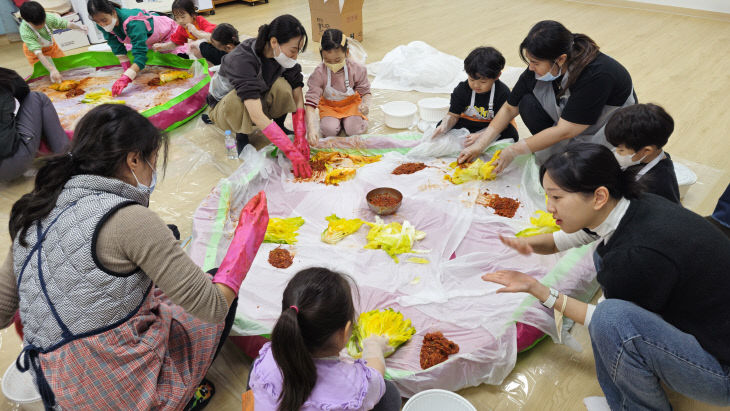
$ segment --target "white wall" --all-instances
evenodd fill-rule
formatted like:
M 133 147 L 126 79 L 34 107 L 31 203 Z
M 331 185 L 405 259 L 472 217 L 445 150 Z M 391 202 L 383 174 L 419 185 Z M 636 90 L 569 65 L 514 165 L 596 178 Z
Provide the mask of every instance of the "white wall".
M 694 9 L 725 13 L 730 13 L 730 0 L 630 0 L 630 1 L 668 6 L 680 7 Z

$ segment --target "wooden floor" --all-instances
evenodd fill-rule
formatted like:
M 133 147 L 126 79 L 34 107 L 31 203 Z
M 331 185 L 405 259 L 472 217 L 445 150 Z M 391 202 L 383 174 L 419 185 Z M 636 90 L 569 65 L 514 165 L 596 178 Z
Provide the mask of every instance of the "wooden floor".
M 666 148 L 673 158 L 687 165 L 698 175 L 699 181 L 690 190 L 684 202 L 687 207 L 703 215 L 710 213 L 717 199 L 730 180 L 730 141 L 725 135 L 730 129 L 730 115 L 726 114 L 730 87 L 730 18 L 709 14 L 689 16 L 652 7 L 644 11 L 634 3 L 617 0 L 573 1 L 555 0 L 468 1 L 366 0 L 364 7 L 364 44 L 370 62 L 377 61 L 393 47 L 420 39 L 443 51 L 463 58 L 477 45 L 491 45 L 503 52 L 509 66 L 524 66 L 518 55 L 518 45 L 533 23 L 545 19 L 559 20 L 573 31 L 589 34 L 600 46 L 602 50 L 622 63 L 631 73 L 639 101 L 662 104 L 675 119 L 675 132 Z M 576 326 L 572 333 L 583 346 L 581 354 L 546 341 L 519 357 L 516 368 L 501 386 L 482 386 L 465 389 L 460 392 L 480 410 L 580 410 L 583 397 L 603 395 L 596 380 L 589 338 L 584 327 Z M 220 141 L 211 142 L 211 137 L 192 124 L 174 131 L 168 172 L 156 191 L 151 205 L 166 221 L 180 225 L 183 236 L 189 235 L 191 223 L 180 219 L 188 217 L 217 180 L 231 172 L 233 165 L 224 160 Z M 234 24 L 242 34 L 255 35 L 257 27 L 284 13 L 293 14 L 310 28 L 309 3 L 302 0 L 271 0 L 269 4 L 249 5 L 235 2 L 218 7 L 209 20 L 215 23 L 228 22 Z M 240 410 L 240 396 L 244 389 L 250 362 L 230 341 L 213 365 L 208 377 L 216 384 L 217 391 L 209 410 Z M 0 227 L 7 227 L 9 209 L 17 198 L 31 188 L 31 180 L 27 178 L 8 185 L 0 185 Z M 20 43 L 0 47 L 1 64 L 27 76 L 31 71 L 22 53 Z M 20 350 L 20 344 L 13 330 L 0 331 L 0 373 L 7 368 Z M 719 410 L 672 394 L 672 400 L 677 410 Z M 10 242 L 4 231 L 0 237 L 0 252 L 5 253 Z M 210 167 L 210 155 L 221 161 Z M 0 410 L 11 406 L 0 401 Z

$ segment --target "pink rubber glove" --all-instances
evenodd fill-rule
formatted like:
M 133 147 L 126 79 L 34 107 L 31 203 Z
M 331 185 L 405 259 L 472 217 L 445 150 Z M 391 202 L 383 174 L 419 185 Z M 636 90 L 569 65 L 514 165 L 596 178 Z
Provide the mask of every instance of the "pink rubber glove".
M 292 163 L 295 177 L 300 178 L 307 178 L 311 177 L 312 171 L 307 157 L 302 154 L 278 125 L 274 122 L 273 122 L 263 130 L 263 134 L 274 144 L 281 150 Z
M 311 154 L 309 144 L 306 138 L 306 133 L 307 131 L 305 121 L 305 112 L 303 108 L 298 108 L 292 117 L 295 137 L 294 143 L 305 158 L 309 159 Z
M 248 202 L 241 212 L 238 223 L 234 233 L 233 239 L 223 260 L 218 270 L 213 278 L 212 282 L 223 284 L 231 289 L 237 296 L 241 285 L 250 267 L 265 236 L 269 218 L 265 193 L 261 191 Z
M 117 96 L 124 90 L 124 88 L 128 86 L 132 81 L 126 74 L 122 74 L 122 76 L 113 84 L 112 89 L 112 96 L 116 97 Z
M 117 55 L 117 57 L 124 72 L 125 71 L 131 67 L 131 63 L 127 55 Z
M 125 71 L 132 66 L 130 61 L 122 61 L 121 64 L 122 69 Z

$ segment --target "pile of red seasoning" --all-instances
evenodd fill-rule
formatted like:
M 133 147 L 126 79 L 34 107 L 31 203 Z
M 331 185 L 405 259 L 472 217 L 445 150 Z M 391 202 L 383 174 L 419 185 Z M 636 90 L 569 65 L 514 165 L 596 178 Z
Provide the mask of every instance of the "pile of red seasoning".
M 384 193 L 380 193 L 371 197 L 369 201 L 373 205 L 377 207 L 391 207 L 397 205 L 399 201 L 397 198 L 389 194 Z
M 486 207 L 490 207 L 494 209 L 496 214 L 503 217 L 512 218 L 521 204 L 518 200 L 507 197 L 502 197 L 497 194 L 481 194 L 477 200 L 477 204 L 480 204 Z
M 420 365 L 423 369 L 427 369 L 435 365 L 443 362 L 447 360 L 449 355 L 459 353 L 459 346 L 452 341 L 445 338 L 441 332 L 432 332 L 434 333 L 429 333 L 424 336 L 423 342 L 420 354 Z
M 278 247 L 270 251 L 268 261 L 271 265 L 275 267 L 284 269 L 290 267 L 293 263 L 293 257 L 288 250 Z
M 395 175 L 412 174 L 419 171 L 427 167 L 424 163 L 404 163 L 395 168 L 391 173 Z

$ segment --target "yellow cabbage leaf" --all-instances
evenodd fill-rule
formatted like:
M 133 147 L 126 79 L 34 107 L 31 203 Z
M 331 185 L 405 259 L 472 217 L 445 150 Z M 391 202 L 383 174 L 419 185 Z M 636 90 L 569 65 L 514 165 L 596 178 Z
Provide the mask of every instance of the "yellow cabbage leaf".
M 345 238 L 345 237 L 358 231 L 364 222 L 359 219 L 346 219 L 337 217 L 335 213 L 325 218 L 329 223 L 327 228 L 321 233 L 321 240 L 326 243 L 331 244 L 335 244 Z
M 405 319 L 401 313 L 390 308 L 382 310 L 374 310 L 360 314 L 357 324 L 353 328 L 352 335 L 347 345 L 348 354 L 354 358 L 358 358 L 362 357 L 363 342 L 368 336 L 378 335 L 383 336 L 388 338 L 388 344 L 393 348 L 385 356 L 391 355 L 398 347 L 409 340 L 416 332 L 409 319 Z
M 462 184 L 469 181 L 480 180 L 492 180 L 496 178 L 496 174 L 493 171 L 496 166 L 495 163 L 501 153 L 501 150 L 497 150 L 489 161 L 485 163 L 480 158 L 465 167 L 460 166 L 457 162 L 452 162 L 449 167 L 455 170 L 452 175 L 447 175 L 443 178 L 455 184 Z
M 515 234 L 516 237 L 528 237 L 546 233 L 552 233 L 560 230 L 560 228 L 557 224 L 551 213 L 540 210 L 536 210 L 536 217 L 531 217 L 530 220 L 532 227 L 522 230 Z
M 407 221 L 402 224 L 395 222 L 384 224 L 382 220 L 376 216 L 376 223 L 364 222 L 371 227 L 366 237 L 368 242 L 364 248 L 371 249 L 383 249 L 397 264 L 399 261 L 396 255 L 406 253 L 420 253 L 429 252 L 426 250 L 413 250 L 412 248 L 415 242 L 426 237 L 426 232 L 416 230 L 414 226 Z
M 305 222 L 302 217 L 292 217 L 290 218 L 270 218 L 269 221 L 263 242 L 267 243 L 290 244 L 296 244 L 298 234 L 298 230 Z

